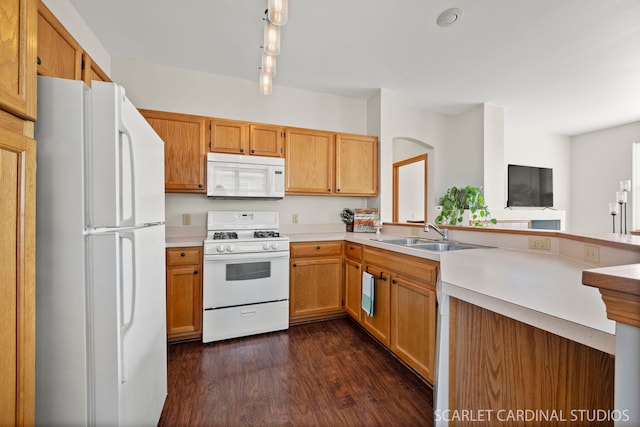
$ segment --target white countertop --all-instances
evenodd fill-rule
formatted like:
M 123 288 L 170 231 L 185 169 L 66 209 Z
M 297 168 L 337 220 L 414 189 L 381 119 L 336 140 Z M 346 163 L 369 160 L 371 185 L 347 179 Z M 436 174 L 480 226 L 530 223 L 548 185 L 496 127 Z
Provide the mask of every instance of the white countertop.
M 556 254 L 495 248 L 457 251 L 441 254 L 441 284 L 440 293 L 449 295 L 553 333 L 611 354 L 615 354 L 615 322 L 607 318 L 605 305 L 597 289 L 582 285 L 582 272 L 590 266 Z

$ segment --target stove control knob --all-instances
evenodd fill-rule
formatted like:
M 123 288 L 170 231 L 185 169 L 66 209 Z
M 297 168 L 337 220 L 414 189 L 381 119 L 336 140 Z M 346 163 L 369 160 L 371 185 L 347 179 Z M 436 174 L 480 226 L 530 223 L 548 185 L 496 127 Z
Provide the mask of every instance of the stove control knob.
M 272 243 L 271 246 L 272 249 L 277 250 L 279 246 L 278 243 Z
M 217 246 L 216 249 L 219 252 L 224 252 L 225 249 L 223 245 L 219 245 L 221 246 Z
M 270 247 L 269 243 L 264 243 L 263 245 L 263 249 L 265 250 L 269 250 L 270 248 Z
M 235 247 L 233 245 L 229 245 L 228 247 L 227 245 L 227 250 L 228 252 L 232 252 L 235 251 Z

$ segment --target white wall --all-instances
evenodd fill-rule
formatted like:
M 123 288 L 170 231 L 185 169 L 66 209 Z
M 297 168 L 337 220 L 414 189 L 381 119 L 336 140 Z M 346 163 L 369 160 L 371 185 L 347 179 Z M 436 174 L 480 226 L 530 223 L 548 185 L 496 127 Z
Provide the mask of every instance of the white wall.
M 608 202 L 615 202 L 615 192 L 619 190 L 619 181 L 632 178 L 632 144 L 640 141 L 640 122 L 632 123 L 571 137 L 570 148 L 571 163 L 570 186 L 572 192 L 570 208 L 570 230 L 575 232 L 600 233 L 612 231 L 612 219 L 608 212 Z M 628 208 L 629 219 L 628 226 L 631 227 L 630 202 Z M 619 217 L 616 217 L 616 231 L 619 232 Z M 629 196 L 629 201 L 638 196 L 632 192 Z
M 570 188 L 570 175 L 572 164 L 571 159 L 570 138 L 515 126 L 506 122 L 504 128 L 504 159 L 500 168 L 494 172 L 501 180 L 500 199 L 491 210 L 494 218 L 499 219 L 561 219 L 563 229 L 570 229 L 570 220 L 565 214 L 570 208 L 571 195 Z M 553 168 L 554 206 L 556 210 L 530 209 L 521 208 L 505 209 L 507 198 L 507 164 L 513 164 Z
M 367 132 L 367 100 L 341 97 L 284 87 L 274 87 L 273 95 L 265 96 L 259 94 L 257 82 L 231 78 L 119 58 L 112 58 L 113 79 L 125 87 L 127 95 L 137 107 L 216 117 L 363 134 Z M 339 213 L 345 207 L 366 207 L 369 199 L 357 197 L 321 197 L 287 196 L 283 201 L 233 201 L 209 200 L 204 195 L 170 194 L 166 198 L 167 226 L 178 226 L 182 225 L 182 213 L 192 213 L 192 226 L 205 226 L 205 214 L 207 210 L 243 209 L 266 210 L 274 209 L 279 211 L 281 224 L 291 224 L 293 213 L 298 213 L 300 224 L 324 224 L 341 223 Z
M 446 166 L 446 161 L 451 151 L 451 141 L 453 137 L 453 125 L 455 118 L 446 115 L 395 105 L 393 105 L 393 130 L 394 140 L 409 140 L 424 147 L 428 153 L 427 176 L 427 220 L 433 222 L 437 214 L 435 209 L 439 197 L 444 194 L 448 186 L 448 179 L 450 171 Z M 381 165 L 388 169 L 391 175 L 393 159 L 391 152 L 387 161 Z M 391 210 L 391 199 L 389 199 L 389 210 Z M 391 190 L 389 186 L 389 197 L 391 197 Z
M 484 186 L 484 105 L 480 105 L 456 116 L 453 122 L 453 137 L 446 161 L 445 188 L 441 194 L 445 192 L 447 188 L 454 186 L 464 186 L 468 185 L 479 186 Z

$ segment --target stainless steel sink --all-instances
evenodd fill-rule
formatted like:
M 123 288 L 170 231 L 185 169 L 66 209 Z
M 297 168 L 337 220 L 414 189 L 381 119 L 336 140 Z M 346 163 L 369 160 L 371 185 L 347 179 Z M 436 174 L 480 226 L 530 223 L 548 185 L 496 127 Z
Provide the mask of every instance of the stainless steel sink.
M 411 246 L 414 248 L 440 252 L 457 250 L 473 249 L 485 247 L 476 245 L 465 244 L 454 242 L 437 242 L 435 243 L 415 245 Z
M 384 239 L 371 239 L 386 243 L 398 244 L 399 245 L 410 246 L 433 243 L 435 240 L 408 237 L 406 238 Z
M 470 244 L 453 241 L 436 241 L 428 239 L 408 237 L 409 238 L 381 239 L 373 239 L 381 242 L 395 244 L 412 248 L 438 252 L 484 248 L 491 248 L 488 246 Z

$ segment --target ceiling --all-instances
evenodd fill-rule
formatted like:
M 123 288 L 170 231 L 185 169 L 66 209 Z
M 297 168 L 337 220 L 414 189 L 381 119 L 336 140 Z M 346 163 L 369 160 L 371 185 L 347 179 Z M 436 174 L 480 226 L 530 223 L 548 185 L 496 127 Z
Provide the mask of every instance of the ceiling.
M 289 0 L 289 21 L 282 29 L 281 52 L 277 59 L 277 74 L 274 79 L 274 94 L 279 85 L 351 97 L 368 98 L 380 88 L 390 89 L 397 104 L 440 113 L 458 114 L 482 102 L 503 106 L 509 123 L 555 134 L 572 135 L 640 120 L 640 0 L 433 0 Z M 69 0 L 112 57 L 120 57 L 255 81 L 257 93 L 264 14 L 268 0 Z M 461 18 L 451 27 L 438 27 L 436 17 L 451 6 L 463 10 Z

